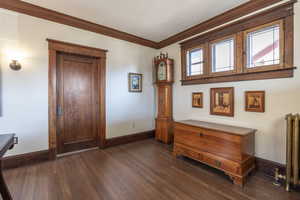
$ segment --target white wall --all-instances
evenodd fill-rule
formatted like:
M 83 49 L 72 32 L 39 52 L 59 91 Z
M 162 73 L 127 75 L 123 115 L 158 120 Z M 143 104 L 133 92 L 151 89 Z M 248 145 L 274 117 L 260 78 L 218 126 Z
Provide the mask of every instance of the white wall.
M 203 85 L 181 86 L 180 79 L 181 81 L 180 48 L 179 44 L 174 44 L 161 50 L 168 52 L 170 56 L 175 59 L 175 75 L 174 94 L 173 98 L 174 104 L 174 120 L 195 119 L 253 128 L 257 129 L 256 140 L 256 156 L 281 163 L 285 163 L 285 123 L 284 116 L 289 113 L 300 112 L 300 69 L 295 70 L 295 74 L 294 78 L 286 79 L 275 79 L 269 80 L 251 81 L 224 83 L 209 84 Z M 210 103 L 209 90 L 215 87 L 235 87 L 235 114 L 234 118 L 217 116 L 209 114 Z M 266 90 L 266 113 L 257 113 L 245 112 L 244 107 L 244 92 L 248 90 Z M 204 109 L 192 108 L 191 101 L 192 92 L 204 92 Z M 300 34 L 300 5 L 298 2 L 295 6 L 295 36 L 299 36 Z M 295 66 L 300 66 L 300 57 L 298 56 L 300 52 L 300 37 L 295 37 L 295 62 Z
M 9 133 L 16 133 L 19 138 L 19 144 L 7 155 L 19 154 L 48 149 L 48 45 L 46 38 L 54 39 L 109 50 L 107 57 L 107 138 L 131 134 L 154 129 L 154 115 L 155 111 L 154 104 L 154 90 L 152 76 L 152 60 L 156 52 L 156 50 L 127 42 L 78 29 L 21 14 L 0 9 L 0 22 L 1 26 L 0 37 L 0 81 L 0 134 Z M 144 75 L 143 86 L 143 93 L 128 93 L 128 72 L 142 73 Z M 21 63 L 23 67 L 21 71 L 13 71 L 9 68 L 10 56 L 16 53 L 9 53 L 12 51 L 21 52 Z

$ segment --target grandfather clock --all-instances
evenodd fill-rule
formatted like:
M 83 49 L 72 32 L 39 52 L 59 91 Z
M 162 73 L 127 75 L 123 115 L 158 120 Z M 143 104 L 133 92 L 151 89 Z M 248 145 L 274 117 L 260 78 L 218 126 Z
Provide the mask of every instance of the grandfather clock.
M 172 128 L 173 117 L 172 116 L 172 96 L 173 74 L 173 65 L 174 61 L 168 58 L 168 54 L 162 54 L 162 53 L 154 59 L 156 76 L 156 80 L 158 95 L 158 114 L 156 120 L 156 131 L 155 136 L 156 140 L 160 141 L 167 144 L 171 143 L 173 139 Z

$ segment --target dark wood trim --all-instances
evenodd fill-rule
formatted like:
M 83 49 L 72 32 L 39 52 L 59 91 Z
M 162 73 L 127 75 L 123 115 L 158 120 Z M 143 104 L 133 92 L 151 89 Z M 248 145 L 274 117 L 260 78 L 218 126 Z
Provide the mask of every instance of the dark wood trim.
M 233 34 L 249 29 L 279 20 L 284 18 L 293 17 L 294 13 L 293 4 L 296 2 L 290 1 L 285 3 L 266 10 L 254 15 L 245 18 L 216 29 L 190 39 L 184 41 L 180 43 L 181 47 L 184 49 L 192 48 L 192 47 L 203 44 L 203 43 Z
M 105 26 L 94 23 L 68 15 L 38 6 L 23 1 L 17 0 L 4 0 L 0 2 L 0 8 L 2 8 L 10 10 L 29 15 L 35 17 L 51 21 L 62 24 L 89 31 L 119 39 L 134 43 L 153 48 L 158 49 L 158 43 L 138 36 L 121 31 Z
M 52 150 L 48 149 L 50 150 L 46 150 L 34 152 L 23 154 L 12 156 L 10 156 L 3 158 L 3 167 L 4 169 L 8 169 L 15 168 L 27 165 L 29 165 L 46 161 L 51 160 L 52 160 L 52 158 L 56 156 L 56 152 L 55 155 L 52 148 Z M 113 146 L 125 144 L 142 140 L 152 138 L 154 138 L 155 130 L 150 130 L 152 131 L 148 131 L 119 137 L 108 139 L 104 141 L 105 145 L 105 147 L 111 147 Z
M 134 134 L 130 135 L 129 135 L 118 137 L 107 139 L 106 138 L 105 148 L 119 145 L 121 145 L 129 143 L 134 142 L 151 138 L 154 138 L 155 132 L 155 130 L 150 130 L 152 131 L 148 131 Z
M 272 161 L 256 157 L 256 169 L 260 174 L 261 175 L 267 179 L 265 180 L 269 180 L 275 182 L 275 170 L 278 169 L 279 174 L 284 175 L 286 175 L 286 165 Z M 300 192 L 300 187 L 298 186 L 293 185 L 293 191 L 295 191 Z M 283 187 L 286 181 L 282 179 L 280 179 L 279 182 Z M 300 174 L 300 171 L 299 172 Z
M 237 19 L 241 17 L 279 2 L 283 0 L 260 0 L 250 1 L 243 4 L 227 11 L 210 19 L 172 36 L 159 42 L 152 41 L 135 35 L 118 30 L 105 26 L 94 23 L 78 18 L 38 6 L 23 1 L 17 0 L 6 0 L 4 1 L 0 1 L 0 8 L 2 8 L 29 15 L 35 17 L 78 28 L 89 31 L 115 38 L 138 44 L 156 49 L 160 49 L 177 42 L 193 36 L 193 35 L 201 33 L 213 28 Z M 292 2 L 296 3 L 296 0 L 292 0 Z
M 50 151 L 49 150 L 46 150 L 42 151 L 32 152 L 30 153 L 13 156 L 11 156 L 3 158 L 3 167 L 4 169 L 8 169 L 15 168 L 23 166 L 37 163 L 47 161 L 49 160 L 49 155 Z M 134 142 L 154 137 L 155 130 L 151 131 L 130 135 L 108 139 L 106 141 L 106 147 L 110 147 L 125 144 L 132 142 Z M 285 174 L 285 165 L 275 162 L 256 157 L 256 169 L 263 174 L 269 177 L 274 177 L 276 167 L 277 169 L 278 167 L 280 174 Z
M 285 32 L 285 37 L 284 42 L 285 40 L 284 57 L 284 62 L 285 66 L 288 66 L 293 67 L 294 65 L 294 15 L 291 15 L 287 17 L 286 16 L 284 28 Z M 294 11 L 294 10 L 295 9 L 291 10 Z
M 5 169 L 16 168 L 21 166 L 28 165 L 45 161 L 49 160 L 49 151 L 47 150 L 43 150 L 45 151 L 40 151 L 23 154 L 14 156 L 11 156 L 3 158 L 3 168 Z
M 106 50 L 88 47 L 80 45 L 63 42 L 55 40 L 47 39 L 49 46 L 49 79 L 48 90 L 49 112 L 49 155 L 50 159 L 55 159 L 57 152 L 57 112 L 57 77 L 57 54 L 60 52 L 76 54 L 80 55 L 89 56 L 97 58 L 98 62 L 99 83 L 100 87 L 99 95 L 100 109 L 99 107 L 100 118 L 98 136 L 98 144 L 100 148 L 104 148 L 105 144 L 106 126 L 106 120 L 105 99 L 106 93 L 105 89 L 106 75 Z
M 279 56 L 280 61 L 278 64 L 268 65 L 258 67 L 248 68 L 247 55 L 247 53 L 242 54 L 244 60 L 243 65 L 243 70 L 245 73 L 259 71 L 268 71 L 272 69 L 274 70 L 276 69 L 293 67 L 293 65 L 291 66 L 287 65 L 284 61 L 285 61 L 285 52 L 293 52 L 293 49 L 290 49 L 286 50 L 285 43 L 285 32 L 290 30 L 284 28 L 284 25 L 286 22 L 285 18 L 282 19 L 278 20 L 269 23 L 245 30 L 243 33 L 245 37 L 243 42 L 244 48 L 245 49 L 241 52 L 247 52 L 247 36 L 250 33 L 254 33 L 254 32 L 263 30 L 265 28 L 270 27 L 276 25 L 278 25 L 280 30 L 279 33 L 279 52 L 280 58 Z M 290 8 L 293 9 L 293 8 L 294 7 Z
M 57 120 L 56 122 L 57 110 L 57 78 L 56 80 L 57 72 L 57 53 L 55 50 L 49 49 L 49 58 L 48 79 L 48 113 L 49 133 L 49 149 L 51 153 L 49 155 L 50 159 L 54 159 L 56 158 L 57 148 L 57 141 L 56 126 Z
M 99 146 L 100 148 L 104 148 L 105 147 L 106 133 L 106 58 L 102 58 L 98 64 L 100 69 L 103 69 L 98 71 L 100 79 L 98 79 L 99 81 L 100 89 L 99 93 L 100 97 L 100 102 L 99 100 L 100 106 L 100 128 L 99 133 L 100 131 L 100 142 Z
M 215 83 L 228 82 L 248 81 L 255 80 L 273 79 L 282 78 L 290 78 L 294 76 L 294 71 L 296 67 L 292 68 L 287 68 L 279 69 L 263 72 L 262 72 L 240 73 L 222 76 L 216 77 L 208 77 L 200 79 L 190 80 L 181 80 L 183 86 L 184 85 L 205 84 Z
M 293 77 L 293 72 L 289 70 L 294 68 L 293 61 L 293 25 L 294 9 L 293 5 L 296 1 L 289 1 L 259 13 L 222 27 L 188 40 L 181 43 L 181 48 L 182 64 L 181 68 L 182 76 L 182 85 L 214 83 L 223 82 L 230 82 L 248 80 L 258 80 L 276 78 L 282 78 Z M 237 35 L 238 40 L 236 41 L 237 45 L 236 50 L 237 55 L 235 58 L 237 62 L 236 65 L 237 71 L 229 71 L 225 73 L 214 73 L 206 74 L 196 77 L 187 76 L 186 71 L 185 53 L 189 49 L 197 48 L 200 45 L 209 44 L 214 40 L 229 36 L 234 34 Z M 268 25 L 273 23 L 280 24 L 282 33 L 280 38 L 285 37 L 285 41 L 281 40 L 281 64 L 279 65 L 259 67 L 251 69 L 248 69 L 246 65 L 246 59 L 245 55 L 246 49 L 245 39 L 247 33 L 253 29 Z M 210 72 L 212 67 L 210 63 L 211 58 L 204 61 L 209 65 L 208 69 Z M 203 51 L 210 52 L 210 48 L 208 47 Z
M 68 53 L 75 54 L 100 58 L 106 58 L 106 54 L 108 51 L 108 50 L 97 48 L 85 46 L 82 45 L 65 42 L 51 39 L 46 39 L 49 43 L 49 47 L 50 51 L 52 49 L 56 51 Z
M 281 1 L 282 0 L 253 0 L 255 1 L 250 1 L 243 4 L 227 11 L 210 19 L 192 27 L 186 30 L 176 34 L 160 42 L 159 43 L 159 48 L 162 48 L 185 39 L 193 36 L 193 35 L 201 33 L 213 28 L 229 22 L 256 11 L 272 5 Z
M 3 158 L 3 165 L 4 169 L 8 169 L 15 168 L 47 161 L 49 160 L 49 154 L 51 154 L 50 150 L 43 150 L 45 151 L 40 151 L 23 154 L 14 156 L 11 156 Z M 154 137 L 155 130 L 151 130 L 151 131 L 144 132 L 131 135 L 118 137 L 109 139 L 106 140 L 106 144 L 105 147 L 111 147 L 113 146 L 125 144 L 142 140 L 152 138 Z M 285 165 L 275 162 L 256 157 L 256 167 L 257 171 L 266 176 L 270 178 L 274 178 L 275 169 L 278 168 L 280 173 L 284 175 L 285 175 Z
M 256 167 L 257 171 L 261 172 L 264 175 L 272 178 L 275 177 L 275 169 L 277 168 L 279 169 L 279 173 L 285 175 L 286 173 L 286 166 L 282 164 L 272 161 L 271 161 L 264 159 L 256 157 Z

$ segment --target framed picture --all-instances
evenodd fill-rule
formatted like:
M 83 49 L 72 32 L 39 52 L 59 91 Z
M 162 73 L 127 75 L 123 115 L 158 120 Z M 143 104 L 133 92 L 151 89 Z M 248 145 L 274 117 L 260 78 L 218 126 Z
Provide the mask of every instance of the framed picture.
M 215 115 L 229 116 L 233 117 L 234 115 L 234 89 L 233 87 L 230 87 L 226 88 L 211 88 L 210 101 L 211 99 L 210 112 L 213 115 Z
M 128 79 L 129 87 L 129 92 L 142 92 L 142 81 L 143 75 L 141 74 L 133 73 L 129 73 Z
M 192 107 L 199 108 L 203 108 L 203 93 L 201 92 L 197 92 L 199 93 L 192 93 Z
M 265 112 L 265 91 L 246 91 L 245 94 L 245 110 L 249 112 Z

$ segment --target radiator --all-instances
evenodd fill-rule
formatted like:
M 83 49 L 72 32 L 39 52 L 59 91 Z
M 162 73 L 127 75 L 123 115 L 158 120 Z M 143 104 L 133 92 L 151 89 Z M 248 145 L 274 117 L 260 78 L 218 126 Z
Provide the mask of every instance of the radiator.
M 286 136 L 286 175 L 283 175 L 279 174 L 278 170 L 276 170 L 275 175 L 275 180 L 278 184 L 279 179 L 285 179 L 286 185 L 286 190 L 290 192 L 290 186 L 293 185 L 295 186 L 300 185 L 299 176 L 299 162 L 300 164 L 299 153 L 300 149 L 299 148 L 300 139 L 299 134 L 300 136 L 299 129 L 299 123 L 300 117 L 299 113 L 294 115 L 290 114 L 286 116 L 287 129 Z

